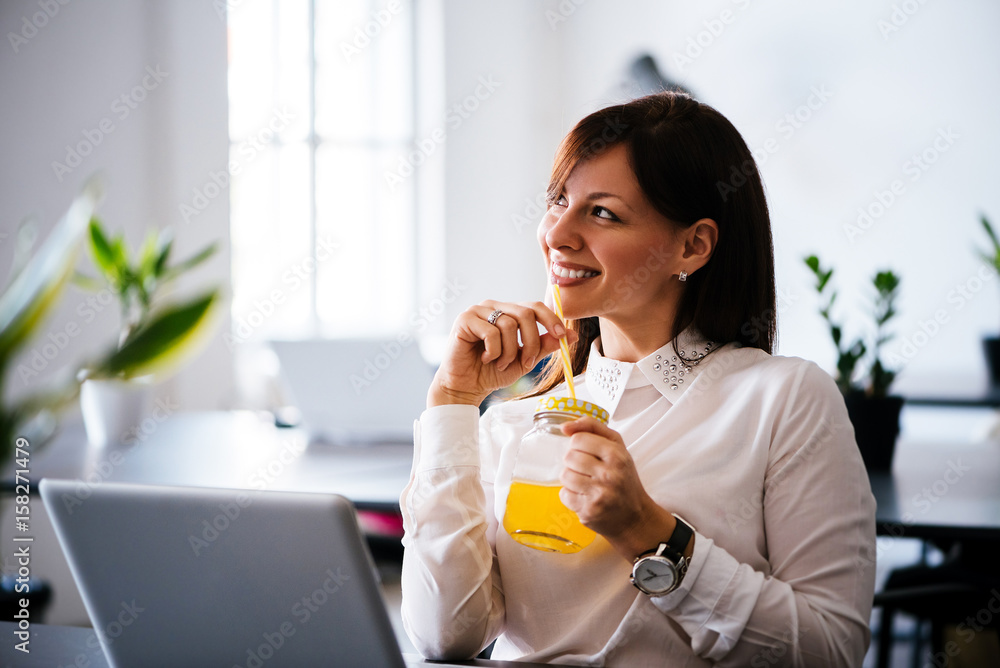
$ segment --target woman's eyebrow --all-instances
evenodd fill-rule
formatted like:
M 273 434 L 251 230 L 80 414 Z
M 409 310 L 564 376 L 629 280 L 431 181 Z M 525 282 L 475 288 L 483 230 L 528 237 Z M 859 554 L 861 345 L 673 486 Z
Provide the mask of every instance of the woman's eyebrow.
M 596 192 L 588 194 L 587 199 L 590 201 L 606 198 L 613 198 L 619 201 L 631 211 L 635 212 L 630 205 L 621 197 L 612 193 L 604 192 Z

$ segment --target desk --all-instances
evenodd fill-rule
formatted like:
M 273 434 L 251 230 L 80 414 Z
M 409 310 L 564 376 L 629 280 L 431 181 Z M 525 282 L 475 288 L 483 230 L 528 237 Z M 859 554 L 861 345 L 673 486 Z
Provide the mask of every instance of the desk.
M 3 643 L 0 647 L 0 658 L 5 666 L 17 666 L 21 668 L 54 668 L 58 666 L 85 666 L 89 668 L 107 668 L 109 664 L 99 646 L 94 631 L 89 628 L 62 626 L 32 625 L 31 654 L 24 654 L 12 648 L 16 623 L 3 621 L 0 624 L 0 637 Z M 488 668 L 539 668 L 546 664 L 476 659 L 458 663 L 464 666 Z M 411 655 L 407 659 L 413 661 L 409 666 L 430 666 L 440 665 L 427 661 L 420 661 Z
M 906 406 L 903 415 L 903 434 L 898 443 L 891 472 L 871 473 L 869 477 L 877 503 L 877 521 L 879 535 L 925 539 L 1000 542 L 1000 440 L 988 435 L 997 418 L 993 411 L 979 408 L 929 407 Z
M 344 446 L 310 443 L 301 429 L 279 429 L 255 414 L 246 412 L 182 413 L 165 421 L 134 444 L 116 448 L 95 448 L 88 446 L 81 427 L 69 427 L 31 460 L 31 477 L 33 484 L 43 477 L 79 479 L 81 485 L 95 485 L 108 480 L 136 483 L 339 493 L 351 499 L 360 510 L 398 511 L 398 498 L 408 480 L 413 448 L 407 445 Z M 878 506 L 877 517 L 880 534 L 925 538 L 980 538 L 1000 541 L 1000 440 L 984 436 L 997 417 L 989 409 L 905 406 L 902 419 L 902 432 L 891 472 L 869 475 Z M 3 484 L 11 485 L 9 468 Z
M 88 445 L 81 425 L 69 425 L 48 446 L 31 456 L 31 483 L 44 477 L 81 480 L 81 485 L 96 485 L 106 481 L 245 489 L 338 493 L 352 500 L 359 509 L 398 511 L 398 497 L 407 482 L 412 460 L 412 446 L 403 444 L 359 446 L 339 446 L 310 442 L 302 429 L 278 428 L 256 413 L 238 412 L 196 412 L 177 414 L 151 428 L 132 444 L 100 448 Z M 5 469 L 4 487 L 12 487 L 12 469 Z

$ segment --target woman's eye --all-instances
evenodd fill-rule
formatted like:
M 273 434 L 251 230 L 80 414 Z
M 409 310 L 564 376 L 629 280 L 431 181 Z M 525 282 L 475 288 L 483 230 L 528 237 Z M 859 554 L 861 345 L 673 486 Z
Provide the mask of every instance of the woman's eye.
M 615 214 L 605 207 L 599 206 L 595 207 L 593 212 L 595 216 L 609 220 L 616 221 L 620 220 Z
M 564 195 L 560 195 L 552 201 L 552 205 L 563 207 L 567 206 L 567 201 Z

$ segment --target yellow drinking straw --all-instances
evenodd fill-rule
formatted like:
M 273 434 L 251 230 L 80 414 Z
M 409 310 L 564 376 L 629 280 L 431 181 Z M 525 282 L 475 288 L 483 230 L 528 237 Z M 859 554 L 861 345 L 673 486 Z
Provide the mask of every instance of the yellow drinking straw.
M 570 396 L 575 399 L 575 392 L 572 366 L 570 361 L 568 345 L 565 336 L 560 339 L 560 352 L 564 368 L 564 373 L 568 386 Z M 563 313 L 559 288 L 558 284 L 552 284 L 554 303 L 556 313 L 565 326 L 566 322 Z

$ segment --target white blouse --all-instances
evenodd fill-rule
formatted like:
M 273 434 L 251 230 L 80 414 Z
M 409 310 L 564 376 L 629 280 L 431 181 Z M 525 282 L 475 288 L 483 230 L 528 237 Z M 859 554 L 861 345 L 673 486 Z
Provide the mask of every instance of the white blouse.
M 694 554 L 681 587 L 666 596 L 648 597 L 629 584 L 631 566 L 600 536 L 578 553 L 566 555 L 529 549 L 513 541 L 501 526 L 517 443 L 531 425 L 536 398 L 493 405 L 481 418 L 476 407 L 451 405 L 427 409 L 415 426 L 415 450 L 411 479 L 401 497 L 405 533 L 402 581 L 404 626 L 415 647 L 428 658 L 468 658 L 497 638 L 493 658 L 604 666 L 860 666 L 870 638 L 868 624 L 874 587 L 875 505 L 843 401 L 831 377 L 811 362 L 727 344 L 689 365 L 675 357 L 696 358 L 709 344 L 687 330 L 679 338 L 636 364 L 602 358 L 595 342 L 586 374 L 575 380 L 577 396 L 609 410 L 609 426 L 622 434 L 647 492 L 659 504 L 696 528 Z M 550 394 L 566 395 L 565 385 Z

